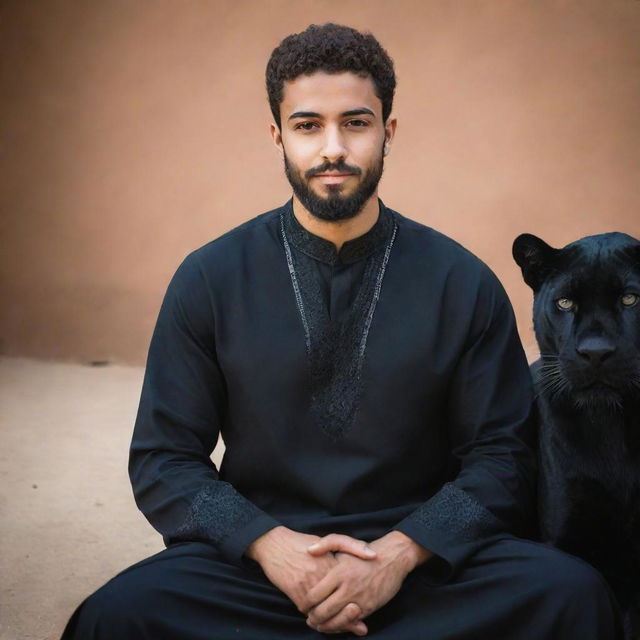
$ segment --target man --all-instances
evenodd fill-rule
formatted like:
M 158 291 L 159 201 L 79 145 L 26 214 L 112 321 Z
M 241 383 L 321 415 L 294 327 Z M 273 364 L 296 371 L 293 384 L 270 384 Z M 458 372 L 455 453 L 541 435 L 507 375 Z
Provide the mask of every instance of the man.
M 188 256 L 170 283 L 153 337 L 131 451 L 130 470 L 137 504 L 166 540 L 169 548 L 120 574 L 78 608 L 64 637 L 138 639 L 316 638 L 333 633 L 391 639 L 609 639 L 618 634 L 611 597 L 599 576 L 580 561 L 514 536 L 527 534 L 533 512 L 534 464 L 529 373 L 506 295 L 488 268 L 453 241 L 388 209 L 377 197 L 378 182 L 395 133 L 396 120 L 390 117 L 395 81 L 392 62 L 373 36 L 329 23 L 286 38 L 273 53 L 267 68 L 267 87 L 274 120 L 270 131 L 295 194 L 289 203 L 252 220 Z M 221 432 L 227 448 L 219 473 L 208 458 Z

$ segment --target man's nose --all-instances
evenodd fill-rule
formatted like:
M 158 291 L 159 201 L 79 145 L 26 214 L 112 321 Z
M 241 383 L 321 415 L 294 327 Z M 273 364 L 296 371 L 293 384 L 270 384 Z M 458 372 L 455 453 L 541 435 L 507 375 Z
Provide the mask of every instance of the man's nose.
M 325 131 L 325 135 L 323 141 L 322 156 L 330 162 L 335 162 L 341 158 L 343 158 L 347 155 L 347 151 L 343 135 L 339 128 L 335 127 L 328 127 Z

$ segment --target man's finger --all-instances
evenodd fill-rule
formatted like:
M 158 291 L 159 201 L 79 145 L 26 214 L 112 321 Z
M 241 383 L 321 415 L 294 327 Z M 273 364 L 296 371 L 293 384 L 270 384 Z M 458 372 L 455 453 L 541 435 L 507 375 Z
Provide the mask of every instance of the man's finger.
M 370 560 L 377 557 L 376 552 L 364 541 L 341 534 L 330 534 L 325 536 L 308 548 L 308 552 L 314 556 L 320 556 L 330 552 L 343 552 L 355 556 L 364 560 Z
M 325 601 L 338 587 L 338 582 L 335 577 L 330 571 L 326 576 L 315 585 L 307 591 L 305 600 L 308 605 L 307 612 Z
M 358 612 L 361 617 L 362 612 L 359 606 L 355 603 L 350 603 L 345 594 L 342 590 L 337 590 L 315 607 L 310 610 L 308 614 L 308 619 L 314 627 L 330 622 L 337 615 L 342 613 L 346 615 L 350 612 L 354 611 L 353 606 L 358 607 Z M 343 611 L 348 608 L 348 611 Z
M 366 635 L 368 631 L 365 623 L 359 619 L 361 615 L 361 608 L 355 603 L 349 603 L 333 617 L 327 621 L 319 625 L 313 623 L 310 617 L 307 623 L 321 633 L 337 633 L 348 630 L 360 636 Z

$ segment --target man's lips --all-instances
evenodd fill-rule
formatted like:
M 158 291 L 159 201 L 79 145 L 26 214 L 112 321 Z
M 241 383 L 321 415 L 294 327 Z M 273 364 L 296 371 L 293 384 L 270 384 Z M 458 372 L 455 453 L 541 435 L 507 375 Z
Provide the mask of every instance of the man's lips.
M 337 182 L 341 182 L 354 175 L 356 175 L 352 173 L 324 173 L 320 174 L 315 174 L 317 175 L 313 176 L 319 178 L 328 183 Z

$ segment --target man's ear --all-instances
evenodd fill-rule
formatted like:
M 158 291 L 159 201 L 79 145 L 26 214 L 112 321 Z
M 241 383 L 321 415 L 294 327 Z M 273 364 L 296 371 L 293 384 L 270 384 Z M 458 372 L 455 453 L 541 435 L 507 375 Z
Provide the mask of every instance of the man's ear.
M 392 142 L 395 135 L 396 130 L 397 126 L 397 119 L 393 118 L 389 118 L 385 124 L 385 128 L 384 155 L 387 155 L 391 147 Z
M 531 234 L 522 234 L 513 241 L 512 253 L 515 261 L 521 268 L 524 280 L 534 291 L 538 290 L 554 266 L 554 260 L 558 251 L 536 236 Z
M 272 139 L 281 156 L 284 157 L 284 149 L 282 141 L 282 137 L 280 129 L 276 123 L 272 122 L 269 128 Z

